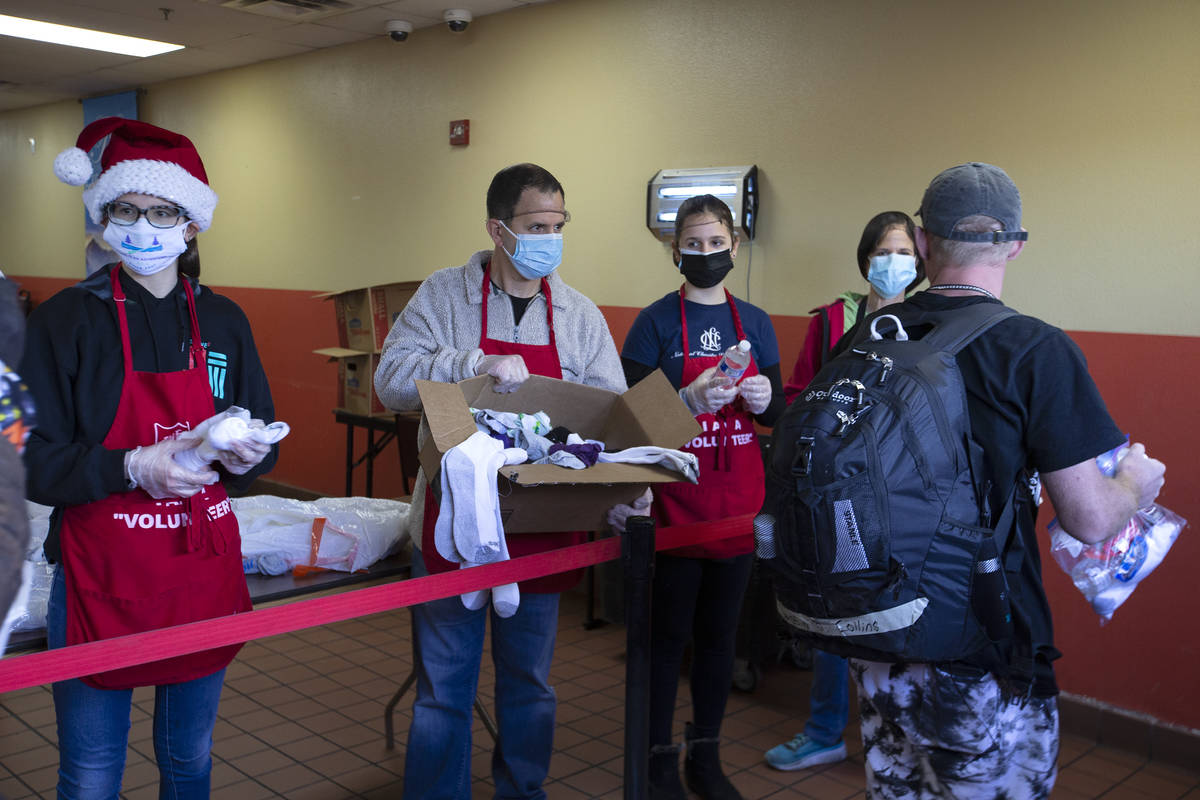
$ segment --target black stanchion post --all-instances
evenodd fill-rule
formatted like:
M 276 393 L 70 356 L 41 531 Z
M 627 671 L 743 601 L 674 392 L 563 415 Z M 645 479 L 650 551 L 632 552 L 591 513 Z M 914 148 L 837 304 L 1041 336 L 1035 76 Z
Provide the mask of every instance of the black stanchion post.
M 651 586 L 653 575 L 655 544 L 655 524 L 651 517 L 635 516 L 626 521 L 626 531 L 622 536 L 622 561 L 624 576 L 625 614 L 627 641 L 625 714 L 624 797 L 628 800 L 643 800 L 648 794 L 650 659 L 651 627 Z

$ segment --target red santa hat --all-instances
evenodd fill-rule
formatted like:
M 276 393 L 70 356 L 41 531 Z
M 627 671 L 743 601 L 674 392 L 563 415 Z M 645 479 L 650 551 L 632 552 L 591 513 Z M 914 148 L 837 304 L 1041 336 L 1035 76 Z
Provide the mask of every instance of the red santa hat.
M 192 142 L 183 135 L 136 120 L 110 117 L 95 121 L 84 128 L 77 140 L 76 146 L 63 151 L 55 158 L 54 171 L 59 180 L 71 185 L 84 186 L 83 201 L 92 220 L 99 223 L 105 205 L 126 193 L 139 193 L 163 198 L 181 206 L 202 231 L 209 227 L 218 198 L 210 187 L 202 162 Z

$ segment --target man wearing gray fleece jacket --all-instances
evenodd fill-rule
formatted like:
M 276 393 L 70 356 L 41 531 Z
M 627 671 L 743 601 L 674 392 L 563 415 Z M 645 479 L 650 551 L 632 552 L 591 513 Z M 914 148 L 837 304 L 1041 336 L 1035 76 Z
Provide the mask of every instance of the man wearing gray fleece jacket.
M 562 230 L 568 219 L 562 186 L 547 170 L 532 164 L 518 164 L 499 171 L 488 189 L 486 230 L 495 248 L 475 253 L 464 266 L 439 270 L 426 279 L 396 321 L 385 343 L 375 378 L 376 392 L 387 407 L 399 410 L 420 408 L 414 379 L 455 382 L 483 373 L 495 376 L 497 391 L 512 391 L 533 373 L 623 392 L 626 388 L 622 367 L 605 320 L 596 305 L 565 283 L 556 271 L 562 256 Z M 418 678 L 406 756 L 404 797 L 456 799 L 471 797 L 471 726 L 489 605 L 470 611 L 457 596 L 412 607 L 415 665 Z M 546 798 L 542 788 L 552 751 L 555 699 L 548 675 L 556 633 L 559 593 L 578 581 L 578 572 L 521 582 L 521 599 L 517 614 L 504 619 L 491 612 L 496 707 L 499 738 L 491 764 L 498 797 Z M 432 540 L 437 508 L 422 470 L 415 484 L 410 522 L 414 543 L 413 576 L 442 572 L 458 567 L 440 557 Z M 513 557 L 578 543 L 581 533 L 515 535 L 507 544 Z M 421 445 L 428 433 L 423 425 L 418 437 Z

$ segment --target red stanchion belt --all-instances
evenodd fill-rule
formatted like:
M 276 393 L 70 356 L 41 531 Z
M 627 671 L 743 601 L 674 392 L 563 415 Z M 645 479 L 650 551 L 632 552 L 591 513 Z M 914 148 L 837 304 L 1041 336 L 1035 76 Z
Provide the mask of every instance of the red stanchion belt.
M 0 660 L 0 693 L 65 680 L 336 622 L 593 565 L 620 557 L 620 537 L 613 537 L 500 562 L 285 604 L 263 609 Z M 753 513 L 717 521 L 667 527 L 656 531 L 656 551 L 715 541 L 744 533 L 754 517 Z

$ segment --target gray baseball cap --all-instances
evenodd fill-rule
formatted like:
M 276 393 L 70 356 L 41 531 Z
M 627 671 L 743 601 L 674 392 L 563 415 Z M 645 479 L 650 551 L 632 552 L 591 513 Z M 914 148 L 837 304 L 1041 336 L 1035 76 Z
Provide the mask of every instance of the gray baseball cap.
M 945 170 L 932 180 L 924 194 L 920 208 L 916 213 L 921 216 L 923 227 L 930 232 L 947 240 L 996 243 L 1028 239 L 1028 233 L 1021 230 L 1021 201 L 1018 189 L 1004 170 L 986 163 L 971 162 Z M 954 227 L 963 219 L 973 215 L 986 215 L 999 220 L 1005 230 L 980 233 L 955 231 Z

